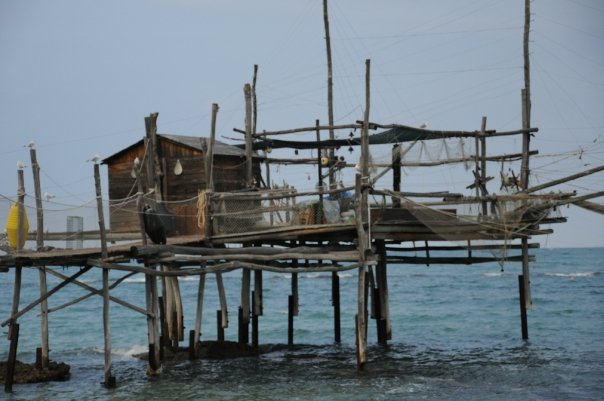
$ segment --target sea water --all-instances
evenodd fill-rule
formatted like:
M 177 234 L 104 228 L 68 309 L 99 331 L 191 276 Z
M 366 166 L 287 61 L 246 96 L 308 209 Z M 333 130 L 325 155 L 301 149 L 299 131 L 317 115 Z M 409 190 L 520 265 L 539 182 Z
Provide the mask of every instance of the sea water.
M 518 276 L 522 270 L 519 263 L 468 265 L 389 265 L 390 308 L 392 323 L 392 339 L 386 347 L 376 344 L 375 320 L 369 320 L 368 361 L 362 371 L 357 370 L 354 337 L 357 274 L 354 270 L 340 273 L 342 318 L 342 343 L 334 343 L 330 273 L 299 274 L 299 315 L 295 317 L 294 346 L 287 346 L 287 307 L 291 286 L 291 274 L 264 274 L 264 314 L 259 318 L 261 356 L 219 360 L 184 361 L 167 365 L 159 377 L 146 376 L 146 362 L 134 357 L 148 346 L 146 317 L 112 302 L 111 307 L 112 371 L 118 387 L 110 390 L 101 385 L 104 375 L 102 300 L 98 295 L 49 315 L 50 360 L 71 364 L 70 381 L 13 385 L 13 394 L 0 393 L 0 400 L 408 400 L 602 400 L 604 392 L 604 248 L 583 249 L 532 249 L 537 261 L 531 264 L 533 307 L 528 314 L 529 341 L 522 341 L 519 313 Z M 19 361 L 34 362 L 36 347 L 40 347 L 39 307 L 20 318 Z M 216 340 L 216 311 L 219 307 L 214 275 L 207 275 L 201 340 Z M 224 274 L 230 317 L 225 339 L 236 341 L 241 271 Z M 136 274 L 111 291 L 112 295 L 144 308 L 144 277 Z M 198 278 L 181 278 L 186 331 L 193 329 Z M 22 308 L 39 296 L 38 272 L 24 267 L 20 304 Z M 12 268 L 10 273 L 0 273 L 0 318 L 6 319 L 10 314 L 14 276 Z M 50 309 L 88 293 L 70 284 L 49 299 Z M 79 278 L 92 287 L 101 288 L 101 272 L 90 271 Z M 7 327 L 1 329 L 0 360 L 8 359 Z M 59 269 L 62 274 L 74 274 L 78 268 Z M 49 275 L 49 288 L 61 282 Z M 124 273 L 112 272 L 112 281 Z

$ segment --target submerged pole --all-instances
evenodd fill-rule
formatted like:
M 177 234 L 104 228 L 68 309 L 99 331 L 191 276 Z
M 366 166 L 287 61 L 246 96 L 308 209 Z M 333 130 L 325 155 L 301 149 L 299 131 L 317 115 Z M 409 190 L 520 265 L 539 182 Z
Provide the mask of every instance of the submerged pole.
M 337 272 L 332 272 L 331 276 L 332 288 L 332 305 L 334 309 L 334 340 L 337 344 L 341 342 L 341 321 L 340 298 L 340 285 L 339 276 Z
M 528 340 L 528 330 L 527 311 L 525 299 L 524 279 L 523 275 L 518 275 L 519 291 L 519 300 L 520 308 L 521 324 L 522 336 L 523 340 Z

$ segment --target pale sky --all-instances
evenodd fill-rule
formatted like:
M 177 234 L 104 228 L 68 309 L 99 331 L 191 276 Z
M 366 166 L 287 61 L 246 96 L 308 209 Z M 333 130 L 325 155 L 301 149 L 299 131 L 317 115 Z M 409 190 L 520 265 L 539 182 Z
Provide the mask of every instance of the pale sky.
M 42 190 L 55 196 L 46 203 L 48 228 L 52 231 L 64 230 L 65 215 L 85 213 L 85 228 L 96 229 L 93 168 L 86 160 L 96 153 L 106 158 L 144 136 L 144 116 L 159 111 L 158 128 L 159 133 L 208 136 L 212 103 L 220 104 L 217 139 L 229 143 L 242 136 L 231 131 L 244 125 L 243 85 L 251 81 L 254 64 L 258 64 L 258 131 L 313 126 L 316 119 L 327 122 L 326 60 L 321 0 L 0 0 L 0 215 L 0 226 L 5 227 L 8 200 L 16 198 L 16 164 L 24 161 L 28 202 L 33 203 L 33 191 L 28 149 L 23 146 L 34 139 L 42 172 Z M 489 129 L 508 131 L 521 128 L 520 91 L 524 84 L 522 70 L 523 0 L 329 0 L 334 69 L 335 123 L 343 124 L 362 119 L 364 107 L 364 59 L 371 59 L 371 121 L 385 124 L 393 123 L 447 130 L 477 130 L 484 115 Z M 531 160 L 531 183 L 541 183 L 604 164 L 604 3 L 599 0 L 536 0 L 532 2 L 531 60 L 532 126 L 540 129 L 530 145 L 542 156 Z M 604 216 L 572 207 L 561 210 L 570 222 L 552 226 L 555 234 L 537 239 L 548 247 L 579 246 L 604 246 Z M 604 174 L 600 173 L 578 182 L 553 189 L 584 194 L 604 190 Z M 434 178 L 435 189 L 444 189 L 440 184 L 464 188 L 472 182 L 471 172 L 454 173 L 450 170 Z M 520 151 L 520 138 L 489 147 L 490 155 Z M 304 172 L 275 172 L 291 184 L 312 187 Z M 492 192 L 499 190 L 499 164 L 489 164 Z M 413 171 L 402 180 L 410 191 L 412 184 L 425 183 L 427 179 Z M 35 213 L 29 210 L 30 221 L 35 228 Z M 356 156 L 340 150 L 347 159 Z

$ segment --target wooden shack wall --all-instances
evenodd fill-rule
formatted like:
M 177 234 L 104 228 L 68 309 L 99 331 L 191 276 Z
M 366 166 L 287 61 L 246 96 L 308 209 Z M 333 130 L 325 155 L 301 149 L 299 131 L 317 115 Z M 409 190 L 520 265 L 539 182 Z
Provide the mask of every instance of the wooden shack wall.
M 167 203 L 168 208 L 176 217 L 176 225 L 177 235 L 187 235 L 196 234 L 201 232 L 197 225 L 197 192 L 206 188 L 205 177 L 205 166 L 204 153 L 199 150 L 170 141 L 165 140 L 160 138 L 158 150 L 164 174 L 161 180 L 163 198 Z M 138 217 L 136 211 L 136 197 L 137 189 L 135 180 L 132 175 L 133 161 L 136 157 L 143 161 L 144 148 L 143 143 L 113 157 L 108 164 L 109 194 L 110 200 L 110 223 L 111 231 L 116 233 L 131 232 L 137 232 L 139 225 Z M 238 156 L 214 155 L 214 172 L 215 191 L 223 192 L 241 189 L 245 187 L 245 158 Z M 179 161 L 182 168 L 181 174 L 177 175 L 175 168 Z M 259 165 L 254 163 L 255 174 L 259 174 Z M 146 171 L 142 168 L 143 182 L 146 183 Z
M 137 191 L 136 182 L 132 175 L 135 158 L 143 159 L 144 151 L 142 143 L 138 146 L 134 147 L 126 152 L 117 155 L 107 164 L 108 172 L 108 190 L 110 201 L 110 228 L 111 232 L 121 233 L 126 232 L 135 232 L 139 226 L 138 217 L 136 211 L 136 195 Z M 147 182 L 144 178 L 142 182 Z

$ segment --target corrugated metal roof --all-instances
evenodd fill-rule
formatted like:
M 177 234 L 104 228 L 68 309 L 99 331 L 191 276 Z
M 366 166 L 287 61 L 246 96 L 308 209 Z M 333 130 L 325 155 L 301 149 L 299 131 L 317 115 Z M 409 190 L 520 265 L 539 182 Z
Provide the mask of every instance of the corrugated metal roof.
M 209 138 L 166 134 L 158 134 L 158 136 L 163 137 L 170 140 L 204 152 L 206 152 Z M 219 141 L 214 141 L 214 155 L 239 156 L 245 157 L 245 151 L 239 148 Z
M 202 152 L 206 152 L 208 142 L 210 138 L 180 135 L 164 134 L 157 134 L 157 138 L 171 141 L 198 150 Z M 218 141 L 215 141 L 214 146 L 214 155 L 228 156 L 245 157 L 245 151 L 241 148 Z M 144 141 L 142 139 L 108 157 L 103 160 L 103 164 L 109 163 L 112 159 L 133 148 L 139 145 Z

